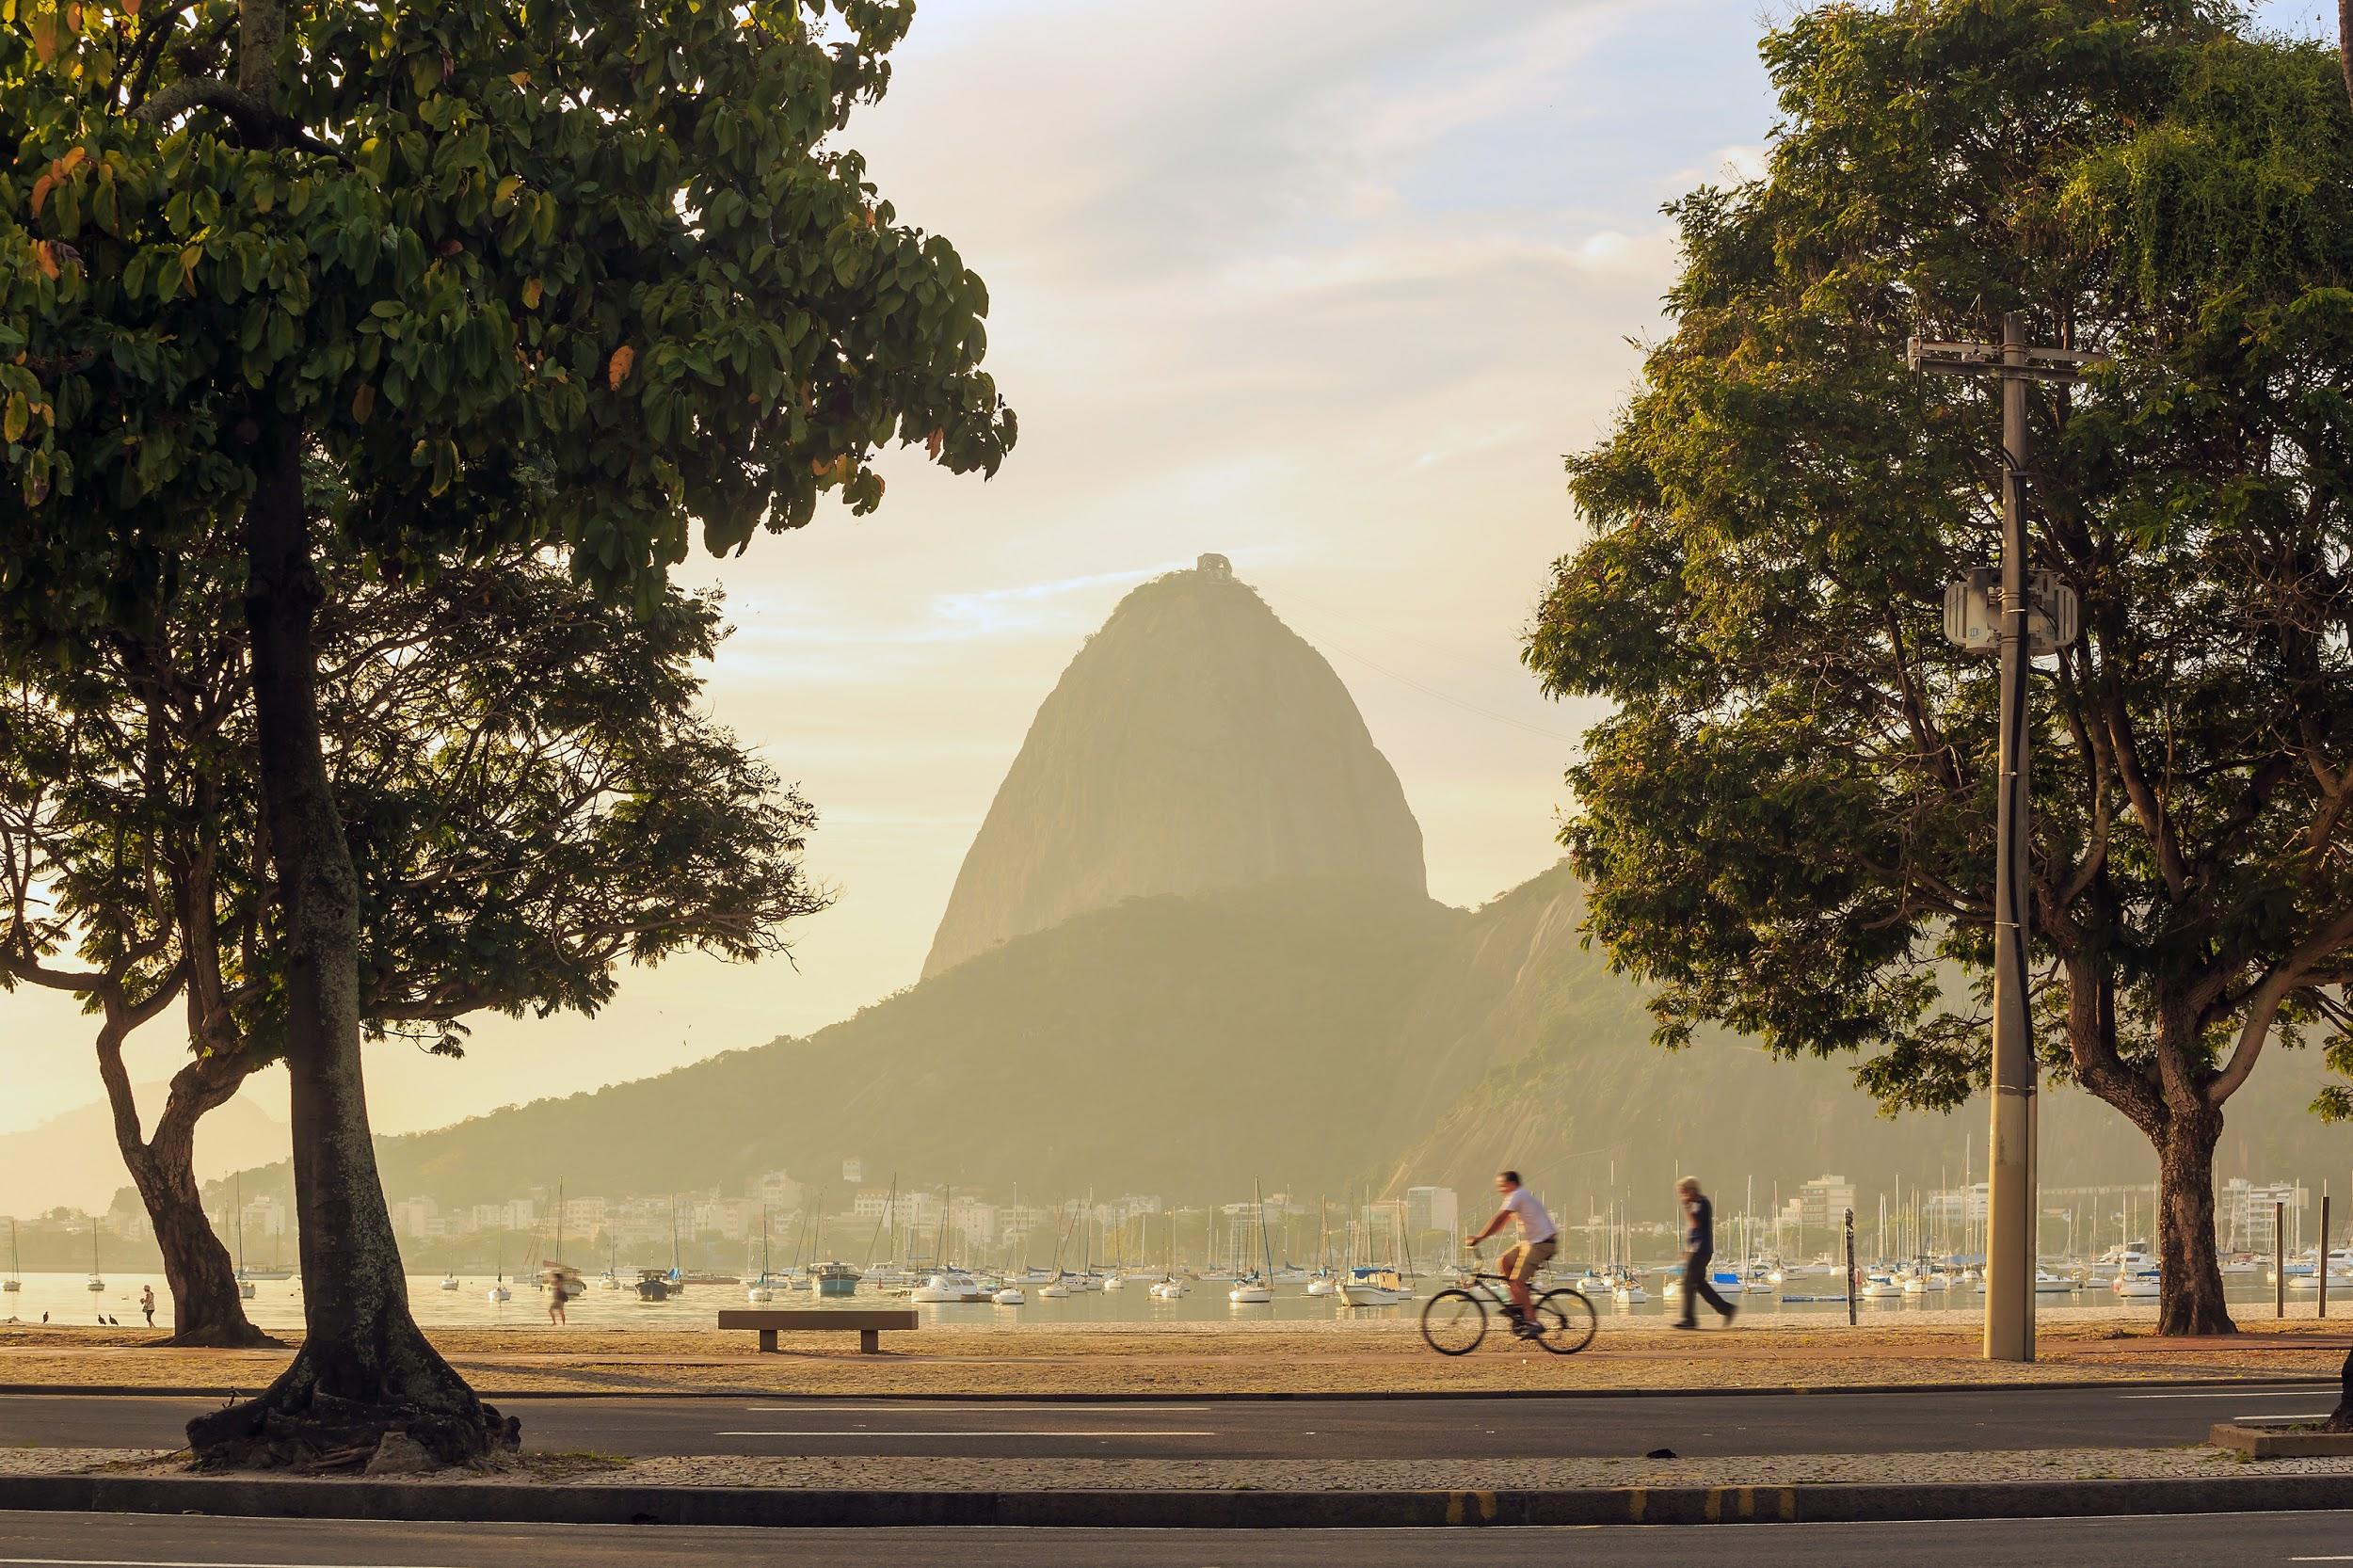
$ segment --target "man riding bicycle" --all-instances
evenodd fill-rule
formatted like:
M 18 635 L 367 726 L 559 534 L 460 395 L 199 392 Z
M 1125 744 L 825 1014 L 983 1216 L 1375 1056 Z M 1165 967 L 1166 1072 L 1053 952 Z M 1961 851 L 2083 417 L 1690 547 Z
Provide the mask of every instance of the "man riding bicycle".
M 1557 1250 L 1557 1230 L 1544 1205 L 1522 1185 L 1518 1171 L 1506 1169 L 1495 1177 L 1495 1186 L 1503 1202 L 1495 1216 L 1482 1230 L 1467 1239 L 1473 1248 L 1516 1219 L 1522 1239 L 1504 1253 L 1497 1270 L 1508 1280 L 1514 1334 L 1527 1338 L 1542 1332 L 1529 1316 L 1531 1308 L 1530 1284 L 1539 1269 L 1553 1257 Z

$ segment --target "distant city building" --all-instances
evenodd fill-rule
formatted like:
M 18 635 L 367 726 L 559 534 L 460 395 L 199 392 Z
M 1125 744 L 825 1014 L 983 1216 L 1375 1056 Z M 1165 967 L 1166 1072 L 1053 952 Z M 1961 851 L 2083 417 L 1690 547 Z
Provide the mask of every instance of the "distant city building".
M 1409 1231 L 1418 1234 L 1434 1231 L 1451 1234 L 1462 1229 L 1458 1195 L 1452 1188 L 1422 1186 L 1408 1188 L 1405 1194 L 1406 1224 Z
M 1823 1175 L 1800 1185 L 1797 1195 L 1785 1202 L 1781 1218 L 1785 1225 L 1811 1229 L 1842 1227 L 1847 1213 L 1856 1206 L 1855 1186 L 1841 1175 Z
M 841 1166 L 841 1181 L 855 1186 L 866 1180 L 865 1163 L 861 1158 L 852 1158 L 843 1160 Z
M 2236 1177 L 2224 1184 L 2218 1216 L 2226 1245 L 2233 1249 L 2266 1253 L 2274 1248 L 2279 1208 L 2284 1208 L 2290 1228 L 2289 1245 L 2300 1240 L 2300 1222 L 2309 1198 L 2308 1191 L 2298 1182 L 2254 1183 Z

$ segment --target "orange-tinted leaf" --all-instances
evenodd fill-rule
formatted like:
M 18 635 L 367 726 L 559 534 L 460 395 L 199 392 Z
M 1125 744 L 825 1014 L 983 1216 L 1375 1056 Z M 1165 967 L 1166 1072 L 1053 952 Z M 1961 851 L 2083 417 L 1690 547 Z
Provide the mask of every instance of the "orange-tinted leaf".
M 51 174 L 45 173 L 36 179 L 30 194 L 29 203 L 32 216 L 37 218 L 40 216 L 47 197 L 55 183 Z
M 521 291 L 522 300 L 527 309 L 537 310 L 542 297 L 542 289 L 541 280 L 535 277 L 526 280 Z
M 60 269 L 56 252 L 57 248 L 54 242 L 44 240 L 36 242 L 34 251 L 36 264 L 45 277 L 53 280 L 58 279 Z
M 138 16 L 142 0 L 120 0 L 126 15 L 135 18 Z
M 63 43 L 59 19 L 53 13 L 44 12 L 32 18 L 27 25 L 31 42 L 37 58 L 43 65 L 53 64 Z
M 634 354 L 631 345 L 624 344 L 615 350 L 608 363 L 607 374 L 609 389 L 616 390 L 629 376 L 633 363 Z
M 376 400 L 376 387 L 371 383 L 364 383 L 356 390 L 351 402 L 351 413 L 356 423 L 366 424 L 370 418 Z
M 944 443 L 944 428 L 935 427 L 929 434 L 926 443 L 927 456 L 933 459 L 938 458 L 941 454 Z

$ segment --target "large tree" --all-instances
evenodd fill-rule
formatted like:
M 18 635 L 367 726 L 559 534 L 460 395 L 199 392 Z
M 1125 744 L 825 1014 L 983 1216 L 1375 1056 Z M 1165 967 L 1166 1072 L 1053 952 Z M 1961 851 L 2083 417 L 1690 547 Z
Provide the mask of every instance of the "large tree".
M 716 649 L 719 605 L 668 590 L 648 615 L 600 600 L 549 564 L 515 556 L 453 570 L 420 587 L 360 576 L 352 562 L 329 563 L 334 615 L 322 622 L 322 701 L 331 772 L 362 889 L 362 1013 L 370 1031 L 413 1036 L 455 1055 L 469 1012 L 593 1011 L 611 996 L 620 963 L 648 964 L 691 947 L 739 960 L 783 950 L 785 922 L 824 904 L 796 860 L 811 811 L 700 711 L 696 666 Z M 154 1229 L 174 1306 L 174 1344 L 263 1343 L 244 1313 L 230 1256 L 205 1218 L 192 1156 L 200 1120 L 280 1055 L 284 990 L 274 887 L 260 831 L 238 556 L 217 552 L 181 561 L 158 636 L 109 638 L 64 673 L 27 667 L 5 692 L 0 749 L 0 989 L 24 984 L 76 992 L 97 1017 L 95 1050 L 120 1148 Z M 176 1000 L 190 1052 L 148 1130 L 122 1054 L 130 1032 Z
M 191 1424 L 191 1443 L 206 1461 L 276 1456 L 304 1439 L 345 1448 L 397 1428 L 455 1461 L 512 1436 L 415 1327 L 368 1133 L 361 1066 L 363 889 L 345 838 L 322 741 L 319 616 L 334 584 L 318 567 L 330 536 L 379 573 L 410 582 L 504 548 L 554 547 L 596 588 L 648 604 L 696 526 L 715 552 L 807 522 L 828 491 L 862 514 L 882 499 L 875 453 L 894 439 L 957 471 L 995 471 L 1015 428 L 981 362 L 986 292 L 945 240 L 902 226 L 839 135 L 888 81 L 887 56 L 912 19 L 907 0 L 419 0 L 292 7 L 277 0 L 21 0 L 0 27 L 0 411 L 15 482 L 0 517 L 0 641 L 63 659 L 94 635 L 152 625 L 157 607 L 136 590 L 217 518 L 239 525 L 262 812 L 283 920 L 284 1019 L 307 1336 L 288 1371 L 258 1399 Z M 337 474 L 339 504 L 305 488 L 311 462 Z
M 2335 988 L 2353 972 L 2353 882 L 2345 826 L 2353 776 L 2353 122 L 2332 50 L 2249 33 L 2232 8 L 2191 0 L 1910 0 L 1804 13 L 1763 44 L 1784 117 L 1762 178 L 1685 198 L 1672 326 L 1609 440 L 1570 464 L 1592 539 L 1559 566 L 1526 653 L 1548 688 L 1609 699 L 1570 776 L 1577 802 L 1564 837 L 1593 890 L 1590 926 L 1617 962 L 1651 982 L 1664 1044 L 1713 1020 L 1753 1033 L 1778 1054 L 1865 1052 L 1859 1079 L 1892 1106 L 1953 1107 L 1986 1080 L 1996 737 L 1993 664 L 1947 645 L 1939 623 L 1945 584 L 1995 557 L 1998 417 L 1992 386 L 1908 374 L 1904 340 L 1985 338 L 2019 311 L 2032 339 L 2113 356 L 2086 386 L 2031 394 L 2031 559 L 2080 595 L 2083 633 L 2032 681 L 2034 1004 L 2044 1064 L 2130 1117 L 2157 1150 L 2164 1331 L 2228 1332 L 2213 1228 L 2212 1160 L 2226 1105 L 2268 1046 L 2346 1016 Z

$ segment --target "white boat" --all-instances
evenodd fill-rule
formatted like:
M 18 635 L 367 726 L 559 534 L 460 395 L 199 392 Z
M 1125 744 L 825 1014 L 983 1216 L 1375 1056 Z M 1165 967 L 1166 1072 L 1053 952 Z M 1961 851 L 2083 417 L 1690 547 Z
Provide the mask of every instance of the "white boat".
M 486 1299 L 493 1304 L 511 1300 L 512 1290 L 503 1283 L 496 1283 L 486 1290 Z
M 1270 1285 L 1254 1275 L 1241 1278 L 1227 1293 L 1229 1302 L 1236 1304 L 1268 1304 L 1275 1299 Z
M 446 1272 L 439 1284 L 439 1288 L 447 1291 L 455 1291 L 460 1288 L 460 1283 L 454 1272 Z
M 2077 1288 L 2074 1281 L 2042 1269 L 2037 1269 L 2033 1288 L 2038 1295 L 2050 1294 L 2071 1294 Z
M 1175 1301 L 1182 1298 L 1189 1293 L 1190 1282 L 1181 1277 L 1172 1275 L 1153 1283 L 1149 1288 L 1148 1293 L 1155 1299 L 1165 1301 Z
M 1633 1306 L 1646 1304 L 1649 1298 L 1645 1288 L 1639 1280 L 1626 1278 L 1621 1280 L 1611 1292 L 1612 1299 L 1618 1306 Z
M 933 1275 L 913 1292 L 910 1299 L 916 1303 L 925 1304 L 968 1304 L 990 1301 L 992 1293 L 970 1276 L 960 1272 L 941 1272 Z
M 1610 1293 L 1612 1283 L 1609 1277 L 1593 1271 L 1589 1271 L 1569 1280 L 1569 1288 L 1575 1289 L 1589 1300 L 1605 1300 Z
M 1865 1300 L 1882 1300 L 1900 1299 L 1905 1293 L 1905 1288 L 1890 1273 L 1876 1272 L 1866 1274 L 1859 1295 Z
M 775 1291 L 772 1286 L 756 1281 L 746 1288 L 746 1300 L 752 1304 L 765 1304 L 774 1301 Z
M 1013 1286 L 1007 1286 L 997 1290 L 990 1298 L 994 1304 L 1001 1306 L 1018 1306 L 1026 1304 L 1027 1297 L 1021 1289 Z
M 1337 1283 L 1337 1292 L 1345 1304 L 1353 1306 L 1383 1306 L 1398 1304 L 1411 1298 L 1412 1292 L 1401 1278 L 1397 1270 L 1390 1267 L 1359 1266 L 1351 1269 Z
M 1683 1281 L 1680 1273 L 1668 1273 L 1662 1281 L 1660 1295 L 1661 1301 L 1675 1301 L 1680 1300 L 1684 1292 Z
M 2160 1275 L 2156 1269 L 2132 1271 L 2118 1275 L 2111 1288 L 2121 1299 L 2154 1299 L 2160 1295 Z
M 1051 1281 L 1041 1288 L 1038 1292 L 1042 1299 L 1065 1299 L 1073 1293 L 1062 1275 L 1056 1275 Z
M 1337 1284 L 1327 1272 L 1320 1272 L 1306 1281 L 1304 1293 L 1310 1297 L 1321 1297 L 1335 1294 Z

